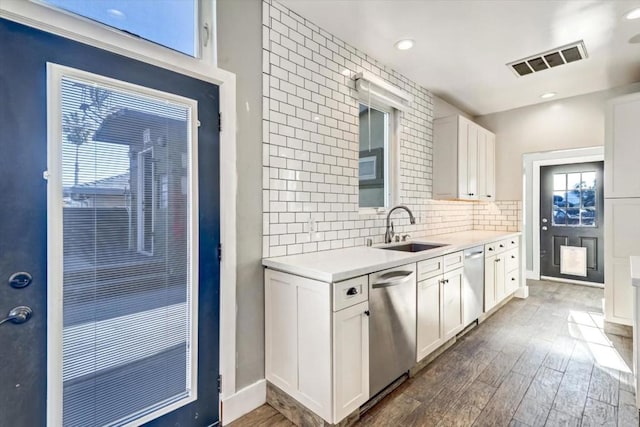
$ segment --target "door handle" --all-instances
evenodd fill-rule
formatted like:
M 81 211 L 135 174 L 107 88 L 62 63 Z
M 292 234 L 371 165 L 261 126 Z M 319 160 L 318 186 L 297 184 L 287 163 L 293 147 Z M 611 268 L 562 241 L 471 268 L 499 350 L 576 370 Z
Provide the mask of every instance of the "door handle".
M 394 280 L 387 280 L 380 282 L 376 282 L 371 285 L 372 289 L 388 287 L 392 286 L 399 285 L 406 281 L 413 276 L 413 271 L 393 271 L 381 275 L 380 278 L 383 279 L 396 279 Z
M 25 323 L 27 321 L 31 318 L 33 312 L 31 308 L 26 306 L 18 306 L 13 308 L 4 319 L 0 320 L 0 325 L 6 322 L 11 321 L 12 323 L 19 324 Z

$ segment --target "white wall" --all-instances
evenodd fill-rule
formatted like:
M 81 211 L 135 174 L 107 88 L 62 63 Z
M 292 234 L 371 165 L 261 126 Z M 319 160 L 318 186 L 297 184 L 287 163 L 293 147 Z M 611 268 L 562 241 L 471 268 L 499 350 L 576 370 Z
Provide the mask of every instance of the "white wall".
M 262 254 L 262 214 L 261 210 L 262 152 L 261 130 L 262 122 L 262 76 L 261 69 L 262 47 L 262 3 L 256 0 L 217 0 L 217 13 L 218 66 L 235 73 L 237 88 L 237 169 L 238 173 L 237 194 L 237 257 L 236 302 L 237 306 L 236 325 L 236 391 L 264 377 L 264 298 L 261 260 Z
M 627 86 L 539 104 L 477 117 L 474 120 L 496 134 L 496 200 L 522 200 L 522 154 L 527 153 L 598 146 L 604 145 L 604 110 L 606 100 L 619 95 L 640 91 L 640 82 Z
M 435 95 L 432 95 L 433 109 L 433 118 L 436 119 L 450 116 L 455 115 L 461 115 L 472 120 L 474 119 L 471 115 L 455 106 L 454 105 Z

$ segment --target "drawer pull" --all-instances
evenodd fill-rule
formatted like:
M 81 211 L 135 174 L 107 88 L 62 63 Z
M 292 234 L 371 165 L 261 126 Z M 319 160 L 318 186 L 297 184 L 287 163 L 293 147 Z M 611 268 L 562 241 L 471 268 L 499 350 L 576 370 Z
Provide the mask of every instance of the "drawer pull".
M 491 251 L 495 250 L 491 247 L 487 250 Z
M 516 258 L 515 255 L 511 255 L 511 259 L 515 259 Z
M 370 312 L 371 311 L 367 310 L 365 312 L 364 310 L 364 314 L 367 316 L 370 316 Z
M 500 244 L 499 247 L 502 248 L 505 246 L 502 244 Z
M 358 290 L 354 287 L 352 287 L 347 290 L 346 295 L 349 296 L 357 295 L 358 294 Z
M 515 281 L 516 279 L 517 278 L 513 277 L 512 276 L 511 281 Z

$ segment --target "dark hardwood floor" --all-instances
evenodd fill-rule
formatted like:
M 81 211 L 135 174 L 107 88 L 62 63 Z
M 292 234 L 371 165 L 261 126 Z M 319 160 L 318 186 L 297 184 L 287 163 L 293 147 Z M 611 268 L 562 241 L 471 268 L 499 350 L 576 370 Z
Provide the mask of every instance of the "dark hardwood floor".
M 631 339 L 604 333 L 602 308 L 603 290 L 595 288 L 541 281 L 529 281 L 530 295 L 526 300 L 514 298 L 492 317 L 470 332 L 428 366 L 363 415 L 357 425 L 366 426 L 605 426 L 634 427 L 639 426 L 633 387 Z M 232 427 L 257 426 L 293 426 L 289 421 L 266 404 L 232 423 Z

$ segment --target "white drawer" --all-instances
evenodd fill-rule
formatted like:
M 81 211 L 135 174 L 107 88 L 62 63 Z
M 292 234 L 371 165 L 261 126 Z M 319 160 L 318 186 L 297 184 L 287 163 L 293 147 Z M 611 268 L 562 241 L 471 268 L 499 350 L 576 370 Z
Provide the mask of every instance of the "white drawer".
M 498 252 L 497 251 L 498 242 L 492 242 L 494 243 L 486 244 L 485 247 L 485 257 L 492 256 L 490 255 L 494 255 Z
M 496 249 L 497 253 L 500 253 L 505 251 L 508 250 L 510 240 L 509 239 L 506 239 L 496 242 Z
M 505 282 L 506 293 L 509 294 L 513 292 L 519 287 L 520 281 L 520 274 L 518 270 L 514 270 L 506 275 L 506 284 Z
M 464 266 L 464 254 L 462 250 L 458 252 L 452 253 L 444 256 L 444 272 L 448 272 L 453 270 Z
M 368 300 L 368 275 L 366 275 L 343 281 L 334 283 L 333 306 L 333 311 L 337 311 Z
M 505 271 L 508 273 L 518 269 L 520 263 L 519 252 L 519 248 L 515 248 L 508 251 L 502 256 L 505 260 Z
M 418 282 L 442 274 L 444 271 L 444 266 L 443 257 L 442 256 L 433 258 L 418 262 L 417 265 L 417 270 L 418 274 L 417 279 Z
M 507 246 L 510 250 L 511 249 L 519 247 L 519 237 L 513 237 L 509 239 L 507 239 Z

